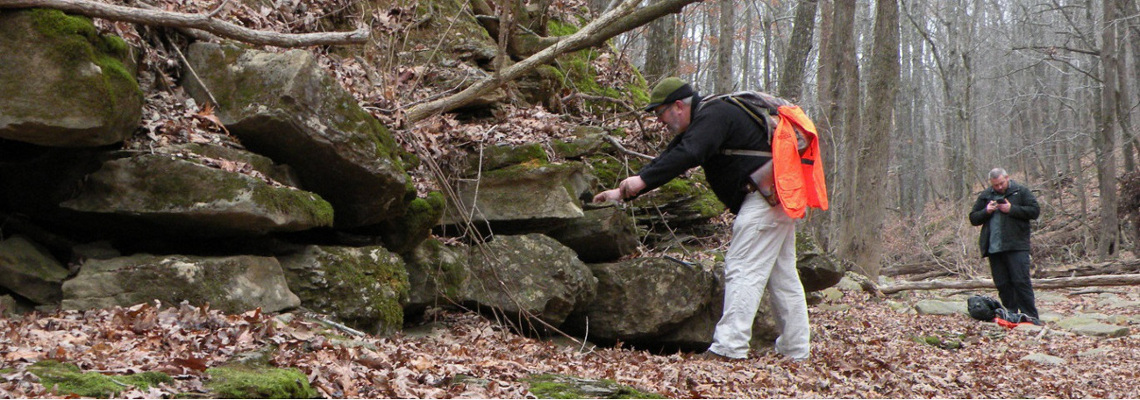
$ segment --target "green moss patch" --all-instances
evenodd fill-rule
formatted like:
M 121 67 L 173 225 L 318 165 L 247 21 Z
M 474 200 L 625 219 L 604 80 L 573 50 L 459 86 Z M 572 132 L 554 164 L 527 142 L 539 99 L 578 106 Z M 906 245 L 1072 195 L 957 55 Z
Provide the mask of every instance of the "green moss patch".
M 157 372 L 146 372 L 137 374 L 118 376 L 113 376 L 92 372 L 82 372 L 76 365 L 61 363 L 54 360 L 45 360 L 34 364 L 27 369 L 40 378 L 44 387 L 53 388 L 55 393 L 62 394 L 72 394 L 83 397 L 109 398 L 118 396 L 118 394 L 132 387 L 144 390 L 162 383 L 173 383 L 172 378 L 165 374 Z
M 916 342 L 947 350 L 957 350 L 964 347 L 963 339 L 964 339 L 966 335 L 960 334 L 943 333 L 943 334 L 920 336 L 915 336 L 911 338 Z
M 229 367 L 210 368 L 206 371 L 211 377 L 206 384 L 207 388 L 219 398 L 314 398 L 318 396 L 317 390 L 312 389 L 306 376 L 297 369 Z
M 561 375 L 549 374 L 533 375 L 524 381 L 530 384 L 530 392 L 538 398 L 557 399 L 588 398 L 633 399 L 642 399 L 663 398 L 665 397 L 654 393 L 644 392 L 628 386 L 621 385 L 611 380 L 590 380 Z

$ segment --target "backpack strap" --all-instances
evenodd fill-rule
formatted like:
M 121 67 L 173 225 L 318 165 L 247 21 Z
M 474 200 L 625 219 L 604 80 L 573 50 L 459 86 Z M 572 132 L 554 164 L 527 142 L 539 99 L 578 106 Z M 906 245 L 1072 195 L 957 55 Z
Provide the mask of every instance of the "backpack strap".
M 745 156 L 768 157 L 772 157 L 772 153 L 769 151 L 752 150 L 740 149 L 723 149 L 720 154 L 732 156 L 737 155 Z

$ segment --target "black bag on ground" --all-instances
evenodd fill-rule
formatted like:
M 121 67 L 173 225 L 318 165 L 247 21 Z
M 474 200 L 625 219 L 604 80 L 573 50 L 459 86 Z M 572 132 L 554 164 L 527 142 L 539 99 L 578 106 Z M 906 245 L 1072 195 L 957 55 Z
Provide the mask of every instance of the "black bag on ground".
M 970 316 L 975 319 L 982 321 L 992 321 L 997 316 L 996 311 L 1000 309 L 1004 310 L 999 301 L 990 297 L 978 295 L 974 295 L 967 299 L 967 309 Z

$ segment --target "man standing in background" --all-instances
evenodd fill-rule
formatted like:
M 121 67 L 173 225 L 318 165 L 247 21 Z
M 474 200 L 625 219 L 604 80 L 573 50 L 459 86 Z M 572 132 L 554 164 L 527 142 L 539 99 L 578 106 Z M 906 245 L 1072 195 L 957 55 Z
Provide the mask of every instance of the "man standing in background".
M 982 257 L 988 257 L 994 283 L 998 291 L 1002 305 L 1009 311 L 1025 314 L 1037 321 L 1039 317 L 1030 277 L 1030 221 L 1038 218 L 1040 211 L 1038 203 L 1029 189 L 1010 180 L 1007 172 L 1001 168 L 994 168 L 989 173 L 991 187 L 983 191 L 978 197 L 969 215 L 970 223 L 975 226 L 982 225 L 979 241 Z

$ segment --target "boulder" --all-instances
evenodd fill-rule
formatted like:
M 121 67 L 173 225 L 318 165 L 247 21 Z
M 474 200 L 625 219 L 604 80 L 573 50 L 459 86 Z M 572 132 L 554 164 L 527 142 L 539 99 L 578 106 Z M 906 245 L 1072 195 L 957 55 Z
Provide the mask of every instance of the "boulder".
M 818 247 L 809 235 L 797 231 L 796 235 L 797 245 L 797 262 L 796 266 L 802 283 L 806 292 L 820 291 L 836 285 L 845 277 L 845 269 L 842 264 Z
M 0 100 L 0 137 L 44 146 L 63 147 L 92 147 L 117 143 L 132 135 L 141 120 L 143 96 L 135 77 L 134 53 L 124 41 L 116 36 L 100 35 L 88 17 L 66 15 L 62 11 L 47 9 L 18 10 L 0 10 Z
M 467 279 L 468 249 L 464 247 L 448 247 L 436 238 L 424 241 L 405 257 L 410 291 L 409 300 L 404 309 L 405 316 L 420 315 L 428 306 L 458 303 L 464 290 Z
M 334 205 L 337 228 L 349 228 L 370 225 L 402 215 L 409 181 L 404 169 L 403 152 L 383 125 L 357 104 L 355 98 L 338 84 L 335 79 L 321 69 L 315 57 L 309 51 L 295 50 L 278 53 L 242 49 L 235 46 L 199 42 L 191 45 L 187 54 L 188 62 L 202 80 L 190 78 L 183 82 L 187 92 L 201 103 L 209 102 L 210 94 L 219 102 L 216 114 L 229 131 L 249 149 L 295 169 L 306 189 L 317 193 Z
M 316 194 L 287 187 L 273 186 L 258 178 L 203 165 L 171 156 L 143 154 L 133 157 L 108 161 L 85 181 L 75 198 L 63 202 L 61 206 L 67 209 L 150 223 L 168 230 L 198 236 L 224 236 L 297 231 L 332 225 L 332 207 Z
M 495 236 L 494 240 L 481 247 L 471 247 L 469 257 L 469 280 L 462 295 L 465 303 L 478 308 L 487 308 L 506 315 L 508 320 L 517 321 L 521 318 L 537 318 L 555 327 L 561 325 L 572 311 L 589 303 L 594 297 L 598 282 L 585 264 L 578 260 L 574 252 L 553 239 L 539 233 L 517 236 Z M 531 328 L 543 331 L 542 324 L 532 322 L 531 326 L 519 327 L 529 332 Z
M 683 322 L 697 315 L 698 311 L 712 303 L 716 285 L 716 279 L 713 272 L 705 270 L 699 265 L 681 263 L 662 258 L 640 258 L 626 261 L 604 264 L 590 264 L 589 267 L 598 281 L 597 296 L 581 310 L 572 315 L 563 326 L 565 331 L 579 335 L 588 335 L 591 340 L 602 342 L 630 341 L 661 336 L 676 328 Z
M 22 236 L 16 235 L 0 241 L 0 286 L 27 299 L 36 304 L 43 305 L 59 304 L 62 297 L 61 284 L 70 272 L 62 265 L 44 248 L 34 243 Z
M 271 159 L 262 155 L 238 149 L 212 144 L 187 143 L 173 146 L 167 151 L 193 154 L 204 158 L 209 161 L 226 164 L 221 168 L 237 170 L 241 172 L 253 174 L 253 170 L 262 176 L 282 185 L 303 189 L 300 178 L 290 166 L 282 164 L 277 164 Z
M 403 262 L 398 256 L 378 246 L 356 248 L 310 245 L 298 254 L 278 257 L 289 286 L 298 296 L 304 306 L 315 311 L 333 316 L 349 325 L 371 333 L 385 335 L 397 331 L 403 324 L 403 305 L 408 299 L 408 275 Z
M 479 228 L 489 227 L 497 234 L 510 234 L 548 231 L 563 225 L 569 221 L 584 216 L 581 206 L 583 198 L 590 197 L 589 179 L 583 172 L 584 166 L 579 163 L 555 164 L 525 163 L 483 173 L 480 180 L 460 180 L 454 184 L 458 204 L 449 204 L 442 221 L 443 225 L 448 226 L 461 223 L 468 214 Z M 476 212 L 471 213 L 472 206 Z
M 588 263 L 596 263 L 613 261 L 636 252 L 640 244 L 634 219 L 625 210 L 615 207 L 612 203 L 600 208 L 586 209 L 582 218 L 572 220 L 563 226 L 547 233 L 551 237 L 574 250 L 582 261 Z
M 205 257 L 178 255 L 161 256 L 141 254 L 107 260 L 89 260 L 83 264 L 77 276 L 64 282 L 62 308 L 80 310 L 98 308 L 126 307 L 155 300 L 168 304 L 179 304 L 184 301 L 196 306 L 207 305 L 227 313 L 237 314 L 258 308 L 265 312 L 276 312 L 300 306 L 300 300 L 288 287 L 280 265 L 275 258 L 253 256 Z
M 647 348 L 660 347 L 667 347 L 690 351 L 702 351 L 707 349 L 711 344 L 716 325 L 719 321 L 723 312 L 724 286 L 723 264 L 718 264 L 714 270 L 715 286 L 708 303 L 693 316 L 682 323 L 676 329 L 641 345 Z M 771 307 L 770 293 L 766 290 L 762 297 L 752 329 L 751 347 L 754 349 L 771 345 L 780 334 L 777 316 Z

